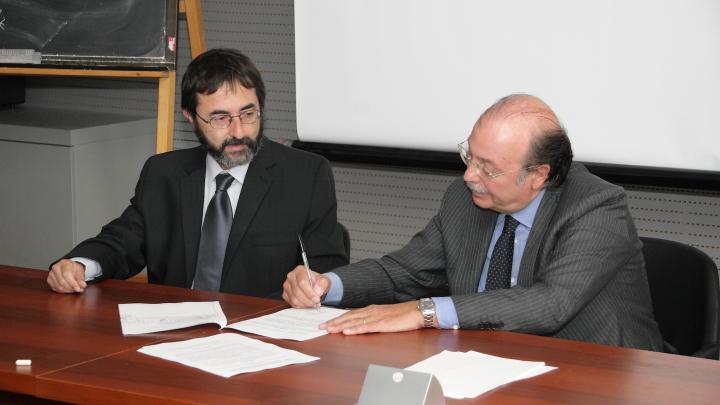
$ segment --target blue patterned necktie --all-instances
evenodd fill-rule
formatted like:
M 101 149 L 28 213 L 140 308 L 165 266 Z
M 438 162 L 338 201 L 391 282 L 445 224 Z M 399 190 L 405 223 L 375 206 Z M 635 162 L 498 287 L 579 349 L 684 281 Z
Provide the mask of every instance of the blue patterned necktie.
M 510 288 L 515 235 L 515 231 L 519 222 L 509 215 L 506 215 L 502 232 L 494 247 L 489 266 L 485 290 L 505 289 Z
M 216 191 L 210 202 L 206 211 L 201 233 L 196 270 L 193 285 L 194 289 L 213 291 L 219 291 L 225 252 L 233 217 L 232 207 L 227 191 L 234 179 L 230 174 L 223 173 L 216 175 Z

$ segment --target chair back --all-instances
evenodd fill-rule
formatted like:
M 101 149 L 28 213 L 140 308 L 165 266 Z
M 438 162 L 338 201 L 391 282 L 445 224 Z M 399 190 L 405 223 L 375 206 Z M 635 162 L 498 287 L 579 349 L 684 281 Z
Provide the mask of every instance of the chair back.
M 342 231 L 343 236 L 343 240 L 345 247 L 345 249 L 348 259 L 350 259 L 351 247 L 351 241 L 349 231 L 345 225 L 341 223 L 338 223 Z
M 718 359 L 719 329 L 720 288 L 718 284 L 718 270 L 712 259 L 704 252 L 694 247 L 675 241 L 646 237 L 641 237 L 654 313 L 666 346 L 667 351 L 691 356 Z

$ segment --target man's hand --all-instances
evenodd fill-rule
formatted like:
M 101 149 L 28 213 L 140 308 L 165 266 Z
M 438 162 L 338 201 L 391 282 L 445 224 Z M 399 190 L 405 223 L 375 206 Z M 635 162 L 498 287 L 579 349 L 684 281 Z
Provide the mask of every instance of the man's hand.
M 82 293 L 87 286 L 85 279 L 85 268 L 82 264 L 66 259 L 62 259 L 52 266 L 47 279 L 47 283 L 52 290 L 59 293 Z
M 312 271 L 310 271 L 314 288 L 310 287 L 306 267 L 299 265 L 288 274 L 283 285 L 283 291 L 282 298 L 294 308 L 304 308 L 315 307 L 321 305 L 322 298 L 330 288 L 330 279 Z
M 320 325 L 320 329 L 324 329 L 329 333 L 342 333 L 346 335 L 352 335 L 377 332 L 396 332 L 420 329 L 424 327 L 423 317 L 417 307 L 418 301 L 410 301 L 402 303 L 387 305 L 371 305 L 367 307 L 353 310 Z

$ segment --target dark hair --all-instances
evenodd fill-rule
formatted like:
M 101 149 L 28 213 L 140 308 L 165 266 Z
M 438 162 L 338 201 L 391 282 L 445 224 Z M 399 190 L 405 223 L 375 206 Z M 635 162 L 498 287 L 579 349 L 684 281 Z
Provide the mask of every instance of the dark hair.
M 182 79 L 181 102 L 181 107 L 194 115 L 197 104 L 197 94 L 213 94 L 226 83 L 232 84 L 239 82 L 243 87 L 255 90 L 259 103 L 260 110 L 264 110 L 265 92 L 265 87 L 259 71 L 248 57 L 234 49 L 211 49 L 196 57 L 188 66 Z
M 550 129 L 534 136 L 531 141 L 527 165 L 530 166 L 544 164 L 549 164 L 550 170 L 546 184 L 550 187 L 556 187 L 562 185 L 566 178 L 571 166 L 573 155 L 571 144 L 564 127 Z

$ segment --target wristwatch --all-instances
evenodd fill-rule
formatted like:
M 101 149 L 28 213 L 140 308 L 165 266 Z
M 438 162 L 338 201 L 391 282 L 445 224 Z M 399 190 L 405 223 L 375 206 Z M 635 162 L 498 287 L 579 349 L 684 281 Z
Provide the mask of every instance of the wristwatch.
M 433 327 L 433 320 L 436 312 L 435 305 L 434 301 L 430 298 L 423 298 L 419 300 L 417 307 L 421 313 L 423 317 L 424 325 L 425 328 L 429 328 Z

